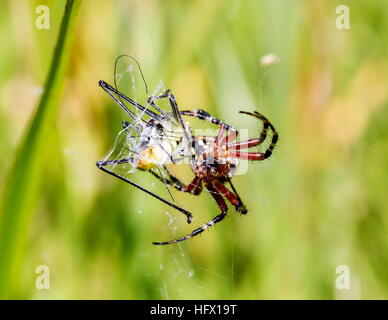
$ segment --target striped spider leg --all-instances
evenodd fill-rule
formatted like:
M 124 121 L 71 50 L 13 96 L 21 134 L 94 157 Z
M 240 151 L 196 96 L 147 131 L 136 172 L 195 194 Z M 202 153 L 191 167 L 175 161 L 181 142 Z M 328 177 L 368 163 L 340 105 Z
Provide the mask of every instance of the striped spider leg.
M 257 161 L 264 160 L 270 157 L 277 143 L 278 139 L 278 134 L 274 127 L 267 118 L 262 115 L 258 112 L 254 110 L 254 113 L 244 111 L 240 111 L 240 113 L 249 115 L 257 118 L 263 122 L 263 128 L 261 133 L 259 137 L 254 139 L 250 139 L 246 141 L 231 143 L 227 145 L 230 148 L 235 148 L 236 151 L 230 153 L 230 156 L 234 156 L 240 159 L 244 159 L 253 161 Z M 264 153 L 244 152 L 240 152 L 240 149 L 248 149 L 257 146 L 261 144 L 265 141 L 267 136 L 267 132 L 270 127 L 273 133 L 272 139 L 270 144 Z

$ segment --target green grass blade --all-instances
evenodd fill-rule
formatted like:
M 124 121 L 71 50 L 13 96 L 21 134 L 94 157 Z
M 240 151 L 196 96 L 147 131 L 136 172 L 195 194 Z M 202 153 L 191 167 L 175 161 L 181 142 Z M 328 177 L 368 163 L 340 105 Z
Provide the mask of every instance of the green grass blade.
M 59 103 L 60 94 L 64 84 L 65 74 L 69 61 L 70 49 L 74 35 L 77 14 L 79 10 L 80 0 L 67 0 L 53 57 L 40 102 L 36 112 L 19 148 L 3 189 L 2 209 L 0 220 L 0 298 L 7 298 L 10 294 L 10 287 L 18 273 L 20 254 L 34 207 L 39 181 L 44 174 L 42 153 L 46 149 L 50 134 L 50 129 L 55 119 Z

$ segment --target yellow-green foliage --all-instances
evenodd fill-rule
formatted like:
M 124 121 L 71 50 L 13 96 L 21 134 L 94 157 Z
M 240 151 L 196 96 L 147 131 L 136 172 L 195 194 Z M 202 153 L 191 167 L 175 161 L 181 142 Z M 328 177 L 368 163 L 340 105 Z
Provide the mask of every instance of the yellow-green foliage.
M 388 59 L 388 2 L 384 0 L 335 1 L 211 0 L 186 1 L 172 0 L 116 0 L 69 2 L 68 25 L 61 24 L 66 1 L 0 1 L 0 152 L 2 160 L 0 170 L 0 297 L 42 299 L 54 298 L 159 299 L 293 299 L 388 298 L 388 207 L 386 199 L 388 175 Z M 250 211 L 246 216 L 237 215 L 232 208 L 224 221 L 194 239 L 176 246 L 156 247 L 151 242 L 171 239 L 191 231 L 218 213 L 215 203 L 206 192 L 199 197 L 174 193 L 176 202 L 193 212 L 195 219 L 190 226 L 181 214 L 97 169 L 94 162 L 103 157 L 112 144 L 125 116 L 98 85 L 100 78 L 112 83 L 114 59 L 121 54 L 131 54 L 139 60 L 151 91 L 161 79 L 174 93 L 182 109 L 202 108 L 235 127 L 248 129 L 252 136 L 258 134 L 255 121 L 238 114 L 239 110 L 258 110 L 269 118 L 279 132 L 280 141 L 272 157 L 264 162 L 250 164 L 248 174 L 235 178 L 235 185 Z M 50 30 L 40 30 L 35 27 L 35 8 L 42 3 L 50 8 Z M 350 268 L 350 291 L 335 288 L 336 267 L 344 264 Z M 342 3 L 350 7 L 350 30 L 336 29 L 336 7 Z M 50 268 L 50 290 L 38 290 L 35 284 L 39 264 Z M 164 186 L 145 173 L 137 173 L 132 177 L 167 198 Z M 276 54 L 280 61 L 268 67 L 260 65 L 260 57 L 270 53 Z M 193 173 L 176 168 L 176 173 L 188 183 Z

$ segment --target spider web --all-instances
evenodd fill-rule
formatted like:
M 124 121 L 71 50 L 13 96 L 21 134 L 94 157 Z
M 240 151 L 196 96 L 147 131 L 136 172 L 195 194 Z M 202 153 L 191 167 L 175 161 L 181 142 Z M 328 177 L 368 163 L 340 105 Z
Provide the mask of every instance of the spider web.
M 219 295 L 216 288 L 208 288 L 207 282 L 201 279 L 201 274 L 204 274 L 211 279 L 223 282 L 225 286 L 229 287 L 233 292 L 234 265 L 235 236 L 232 236 L 232 245 L 229 249 L 229 253 L 231 258 L 230 269 L 227 274 L 223 274 L 219 271 L 209 269 L 196 260 L 187 248 L 187 242 L 178 243 L 167 248 L 159 247 L 157 253 L 161 261 L 165 260 L 169 263 L 167 267 L 162 261 L 156 269 L 154 276 L 163 279 L 161 286 L 158 289 L 162 298 L 168 300 L 173 297 L 179 299 L 195 299 L 204 297 L 207 299 L 219 299 Z M 181 235 L 181 228 L 176 216 L 168 212 L 165 212 L 167 222 L 165 228 L 171 231 L 172 237 L 177 237 Z M 185 281 L 185 285 L 191 285 L 187 292 L 180 284 Z M 168 274 L 171 269 L 174 270 L 172 274 Z M 204 233 L 203 237 L 207 236 Z

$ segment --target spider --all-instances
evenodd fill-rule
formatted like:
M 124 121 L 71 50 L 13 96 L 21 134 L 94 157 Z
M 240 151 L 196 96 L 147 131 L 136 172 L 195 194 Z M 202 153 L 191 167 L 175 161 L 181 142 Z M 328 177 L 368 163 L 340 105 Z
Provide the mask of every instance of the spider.
M 261 161 L 270 157 L 278 140 L 278 133 L 268 119 L 255 110 L 253 113 L 245 111 L 240 111 L 240 113 L 252 116 L 263 122 L 263 127 L 259 137 L 239 142 L 232 142 L 238 136 L 238 131 L 232 127 L 215 118 L 204 110 L 180 111 L 182 116 L 192 116 L 219 126 L 218 134 L 214 137 L 206 136 L 192 136 L 192 148 L 193 148 L 191 165 L 194 173 L 194 179 L 186 186 L 171 174 L 168 179 L 164 179 L 169 185 L 182 192 L 186 192 L 195 195 L 199 195 L 205 187 L 209 192 L 216 202 L 221 212 L 210 221 L 185 236 L 174 240 L 162 242 L 153 242 L 154 245 L 164 245 L 177 243 L 193 237 L 201 233 L 215 224 L 223 220 L 227 214 L 228 208 L 225 199 L 227 199 L 235 208 L 238 213 L 245 214 L 248 212 L 230 179 L 234 176 L 238 163 L 239 159 L 254 161 Z M 252 152 L 240 151 L 258 146 L 266 140 L 268 129 L 271 129 L 273 134 L 269 145 L 264 152 Z M 156 178 L 163 180 L 156 172 L 150 171 Z M 225 182 L 230 185 L 231 191 L 226 187 Z
M 167 200 L 129 179 L 126 175 L 113 171 L 114 166 L 130 165 L 134 170 L 147 171 L 165 184 L 173 187 L 179 191 L 195 195 L 199 195 L 205 187 L 216 202 L 221 212 L 210 221 L 185 236 L 174 240 L 162 242 L 153 242 L 154 245 L 164 245 L 177 243 L 194 237 L 225 218 L 228 208 L 225 199 L 229 201 L 239 213 L 246 214 L 247 210 L 231 181 L 237 168 L 239 160 L 259 161 L 264 160 L 271 156 L 278 139 L 278 135 L 274 127 L 264 116 L 257 112 L 240 111 L 240 113 L 249 115 L 258 119 L 263 122 L 263 127 L 258 138 L 250 139 L 245 141 L 233 142 L 238 137 L 238 131 L 231 126 L 219 120 L 203 110 L 191 110 L 179 111 L 175 96 L 168 90 L 161 94 L 149 98 L 145 107 L 123 94 L 102 80 L 98 83 L 129 116 L 133 122 L 123 121 L 124 148 L 132 154 L 116 159 L 106 158 L 95 163 L 99 169 L 124 181 L 172 207 L 185 215 L 189 224 L 192 220 L 192 214 L 188 211 Z M 218 126 L 219 130 L 216 136 L 196 136 L 192 134 L 191 129 L 187 122 L 183 121 L 182 116 L 195 117 Z M 188 157 L 195 177 L 187 186 L 170 173 L 165 165 L 177 163 Z M 273 133 L 271 142 L 264 152 L 252 152 L 240 151 L 261 145 L 266 139 L 269 128 Z M 168 113 L 158 107 L 155 100 L 168 98 L 172 112 Z M 124 101 L 132 105 L 150 118 L 146 121 L 138 117 L 126 107 Z M 230 190 L 225 186 L 226 182 L 230 185 Z M 149 107 L 153 107 L 155 111 L 151 111 Z

